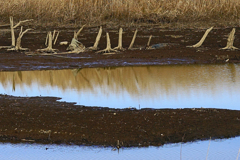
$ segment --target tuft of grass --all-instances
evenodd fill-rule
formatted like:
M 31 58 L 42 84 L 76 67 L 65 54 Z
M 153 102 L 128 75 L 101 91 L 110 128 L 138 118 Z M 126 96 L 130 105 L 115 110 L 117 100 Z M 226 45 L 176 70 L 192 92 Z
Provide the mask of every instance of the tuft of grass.
M 35 19 L 39 24 L 46 23 L 55 23 L 59 25 L 64 24 L 77 24 L 86 23 L 91 25 L 98 24 L 102 24 L 110 21 L 120 23 L 164 23 L 179 22 L 183 23 L 200 22 L 211 22 L 222 23 L 226 21 L 231 22 L 238 25 L 240 17 L 240 0 L 86 0 L 13 0 L 9 0 L 7 1 L 0 1 L 0 22 L 5 23 L 9 21 L 9 16 L 12 16 L 16 19 Z

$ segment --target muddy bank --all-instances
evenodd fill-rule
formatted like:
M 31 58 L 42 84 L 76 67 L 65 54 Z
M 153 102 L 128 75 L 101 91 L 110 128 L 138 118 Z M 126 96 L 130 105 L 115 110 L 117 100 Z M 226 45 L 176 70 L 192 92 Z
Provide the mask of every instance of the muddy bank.
M 213 109 L 162 109 L 158 110 L 150 109 L 137 109 L 133 108 L 123 109 L 114 109 L 98 107 L 89 107 L 74 105 L 73 103 L 57 102 L 59 98 L 49 97 L 34 97 L 28 98 L 16 97 L 5 95 L 0 95 L 0 107 L 1 111 L 0 124 L 0 141 L 5 142 L 10 142 L 14 143 L 23 142 L 67 144 L 90 145 L 117 146 L 117 140 L 121 146 L 160 146 L 167 143 L 180 142 L 184 142 L 207 139 L 211 137 L 214 138 L 224 138 L 240 136 L 240 112 L 235 110 Z
M 8 52 L 2 48 L 0 51 L 0 70 L 32 70 L 55 69 L 80 68 L 97 67 L 131 66 L 134 65 L 158 65 L 181 64 L 205 64 L 228 63 L 239 63 L 240 59 L 239 50 L 233 51 L 218 50 L 221 48 L 225 47 L 227 43 L 227 36 L 230 32 L 232 28 L 218 29 L 213 29 L 209 34 L 202 47 L 196 49 L 194 48 L 188 48 L 185 46 L 196 44 L 201 38 L 205 31 L 205 29 L 201 30 L 179 30 L 163 29 L 158 26 L 149 28 L 140 26 L 134 46 L 134 48 L 143 47 L 147 44 L 149 35 L 154 35 L 150 44 L 165 43 L 169 45 L 155 50 L 127 50 L 114 55 L 103 55 L 92 52 L 88 52 L 77 54 L 46 56 L 28 56 L 23 52 Z M 23 36 L 22 43 L 22 47 L 30 49 L 33 53 L 38 49 L 46 48 L 45 44 L 44 46 L 47 31 L 43 30 L 28 31 L 30 32 Z M 98 30 L 97 26 L 92 28 L 84 28 L 80 35 L 79 40 L 87 47 L 93 46 Z M 73 35 L 73 31 L 78 29 L 58 28 L 61 32 L 58 39 L 57 44 L 53 48 L 58 49 L 60 53 L 65 52 L 67 47 L 68 46 L 61 46 L 58 42 L 65 41 L 70 42 Z M 103 50 L 106 46 L 106 40 L 105 31 L 109 31 L 112 47 L 112 48 L 116 47 L 118 43 L 118 29 L 104 29 L 103 34 L 100 40 L 99 48 Z M 127 49 L 132 39 L 135 28 L 123 28 L 124 31 L 123 36 L 123 47 Z M 0 46 L 9 46 L 11 43 L 10 34 L 9 30 L 1 31 Z M 240 32 L 238 32 L 239 28 L 237 28 L 235 41 L 234 43 L 236 47 L 240 47 L 239 42 Z M 16 32 L 20 32 L 17 29 Z

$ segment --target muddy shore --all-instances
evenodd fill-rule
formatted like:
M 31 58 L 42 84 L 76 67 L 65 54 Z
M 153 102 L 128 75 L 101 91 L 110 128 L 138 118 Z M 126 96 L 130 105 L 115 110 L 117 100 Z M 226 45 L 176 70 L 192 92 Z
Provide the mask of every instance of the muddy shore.
M 98 107 L 88 107 L 75 105 L 72 103 L 58 102 L 56 97 L 15 97 L 7 95 L 0 95 L 0 141 L 16 143 L 20 142 L 35 143 L 46 143 L 90 145 L 116 146 L 119 140 L 119 146 L 160 146 L 167 143 L 184 142 L 213 138 L 224 138 L 240 136 L 240 112 L 235 110 L 213 109 L 137 109 L 133 108 L 123 109 L 114 109 Z M 220 29 L 214 29 L 209 35 L 201 48 L 188 48 L 185 46 L 196 44 L 201 38 L 205 30 L 169 30 L 158 28 L 153 28 L 149 29 L 142 27 L 139 31 L 137 38 L 135 42 L 135 47 L 143 46 L 147 43 L 149 35 L 153 35 L 151 44 L 162 43 L 167 43 L 167 46 L 156 50 L 129 50 L 112 55 L 103 55 L 93 52 L 89 52 L 78 54 L 71 54 L 56 56 L 28 56 L 23 52 L 8 52 L 2 48 L 0 51 L 0 71 L 7 71 L 36 70 L 81 68 L 96 67 L 110 67 L 140 65 L 163 65 L 186 64 L 205 64 L 236 63 L 240 63 L 240 51 L 227 51 L 218 49 L 225 47 L 227 42 L 227 36 L 230 32 L 232 28 Z M 46 31 L 32 31 L 25 35 L 22 40 L 22 46 L 29 48 L 33 53 L 37 49 L 44 47 Z M 98 28 L 86 28 L 82 33 L 79 40 L 87 47 L 93 46 Z M 67 40 L 70 41 L 73 35 L 73 29 L 61 29 L 57 45 L 53 47 L 59 49 L 59 52 L 65 52 L 66 46 L 60 46 L 59 42 Z M 127 48 L 130 43 L 134 29 L 124 29 L 123 40 L 123 47 Z M 1 32 L 0 46 L 7 46 L 11 44 L 10 32 Z M 113 47 L 117 46 L 118 35 L 116 30 L 109 30 L 112 46 Z M 106 48 L 105 31 L 99 45 L 100 50 Z M 239 42 L 240 33 L 237 28 L 235 43 L 235 47 L 240 47 Z
M 148 39 L 150 35 L 154 35 L 150 44 L 166 43 L 168 45 L 159 49 L 153 50 L 128 50 L 112 55 L 103 55 L 93 52 L 89 52 L 77 54 L 58 55 L 50 56 L 28 56 L 23 52 L 8 52 L 2 48 L 0 51 L 0 70 L 5 71 L 30 70 L 61 69 L 78 68 L 101 67 L 129 66 L 138 65 L 152 65 L 197 64 L 237 63 L 240 62 L 239 50 L 232 51 L 220 50 L 218 49 L 225 47 L 227 43 L 227 38 L 232 28 L 220 29 L 213 29 L 209 34 L 201 48 L 189 48 L 185 46 L 196 44 L 200 40 L 206 29 L 198 30 L 172 30 L 155 27 L 150 28 L 142 27 L 139 30 L 134 46 L 134 48 L 143 47 L 147 44 Z M 22 46 L 31 50 L 30 52 L 34 53 L 38 49 L 47 48 L 44 44 L 47 32 L 45 31 L 33 30 L 23 36 L 22 42 Z M 85 28 L 81 33 L 79 39 L 86 47 L 92 46 L 98 31 L 97 27 L 92 28 Z M 58 49 L 59 53 L 66 52 L 67 46 L 63 46 L 59 45 L 59 42 L 64 41 L 70 42 L 73 35 L 74 29 L 65 29 L 61 28 L 59 37 L 57 43 L 53 48 Z M 106 46 L 106 40 L 105 31 L 109 31 L 112 48 L 116 47 L 118 43 L 118 29 L 107 30 L 105 28 L 99 43 L 99 48 L 103 50 Z M 124 28 L 123 37 L 123 47 L 127 48 L 131 41 L 135 28 Z M 9 46 L 11 41 L 10 31 L 0 31 L 1 33 L 0 46 Z M 235 47 L 239 47 L 240 38 L 240 32 L 238 32 L 239 28 L 236 28 L 236 37 L 234 43 Z
M 28 98 L 16 97 L 4 95 L 0 95 L 0 107 L 1 111 L 0 124 L 0 141 L 16 143 L 20 142 L 37 143 L 46 143 L 88 145 L 117 146 L 119 140 L 119 146 L 160 146 L 167 143 L 184 142 L 207 139 L 235 137 L 240 135 L 240 111 L 220 109 L 206 109 L 202 108 L 198 109 L 140 109 L 133 108 L 119 109 L 114 109 L 98 107 L 88 107 L 76 105 L 72 103 L 58 102 L 59 98 L 49 97 L 34 97 Z

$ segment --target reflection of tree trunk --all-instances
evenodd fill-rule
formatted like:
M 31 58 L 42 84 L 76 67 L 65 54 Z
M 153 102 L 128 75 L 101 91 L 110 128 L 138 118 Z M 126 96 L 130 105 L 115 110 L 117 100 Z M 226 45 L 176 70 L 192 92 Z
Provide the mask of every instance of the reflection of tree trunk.
M 18 71 L 17 74 L 18 72 L 18 76 L 21 81 L 22 81 L 22 71 Z
M 50 84 L 52 87 L 53 85 L 53 75 L 52 71 L 49 71 Z
M 15 91 L 15 75 L 13 73 L 12 86 L 12 91 Z
M 100 86 L 102 83 L 102 78 L 100 74 L 99 73 L 98 69 L 96 68 L 95 67 L 95 71 L 97 75 L 99 84 Z
M 236 68 L 234 64 L 228 64 L 228 68 L 231 74 L 231 77 L 230 75 L 232 82 L 236 82 Z

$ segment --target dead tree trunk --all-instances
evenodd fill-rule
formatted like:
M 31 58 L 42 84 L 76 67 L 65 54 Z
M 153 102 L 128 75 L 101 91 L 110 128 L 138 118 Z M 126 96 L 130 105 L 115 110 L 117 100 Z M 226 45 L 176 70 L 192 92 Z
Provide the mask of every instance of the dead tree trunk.
M 26 22 L 33 21 L 33 19 L 26 20 L 22 21 L 19 21 L 15 26 L 14 24 L 12 15 L 10 18 L 10 22 L 11 36 L 11 42 L 12 40 L 11 46 L 0 46 L 0 49 L 5 48 L 9 49 L 13 48 L 17 47 L 16 46 L 16 43 L 14 29 L 21 25 L 21 24 Z M 26 29 L 29 30 L 31 29 Z M 12 49 L 14 50 L 16 49 Z
M 54 29 L 53 35 L 51 31 L 48 32 L 46 39 L 45 45 L 47 45 L 47 48 L 41 49 L 36 50 L 39 52 L 52 53 L 56 53 L 57 49 L 53 49 L 52 46 L 53 48 L 53 42 L 54 40 L 54 44 L 55 44 L 58 37 L 59 33 L 59 31 L 56 31 Z M 56 32 L 58 32 L 58 35 L 57 33 L 56 38 L 55 36 Z
M 79 30 L 78 32 L 74 32 L 74 37 L 73 37 L 71 42 L 67 48 L 68 52 L 69 51 L 68 53 L 80 53 L 85 51 L 85 47 L 82 43 L 78 41 L 78 36 L 84 27 L 86 25 L 83 25 Z
M 88 50 L 91 50 L 96 51 L 98 49 L 98 45 L 102 34 L 102 27 L 101 25 L 97 36 L 95 42 L 93 46 L 88 48 Z
M 229 35 L 227 42 L 228 40 L 227 45 L 227 46 L 223 48 L 220 49 L 224 50 L 237 50 L 238 48 L 233 46 L 234 41 L 235 37 L 235 30 L 237 29 L 233 28 Z
M 12 48 L 8 49 L 8 51 L 23 51 L 30 50 L 27 48 L 22 48 L 21 45 L 21 40 L 24 34 L 30 30 L 33 30 L 31 29 L 26 29 L 23 33 L 23 28 L 21 25 L 21 30 L 18 37 L 16 42 L 16 46 Z
M 121 27 L 119 30 L 119 37 L 118 42 L 118 46 L 113 49 L 118 50 L 123 50 L 121 51 L 125 50 L 122 46 L 122 36 L 123 30 Z
M 207 29 L 205 33 L 201 39 L 197 44 L 191 46 L 187 46 L 187 47 L 191 47 L 196 48 L 201 46 L 205 40 L 210 31 L 214 28 L 212 27 L 208 29 Z
M 106 49 L 102 50 L 101 50 L 95 53 L 104 53 L 115 54 L 117 51 L 118 53 L 118 51 L 111 48 L 111 44 L 109 34 L 110 33 L 106 32 L 107 45 Z
M 130 44 L 128 48 L 129 50 L 133 50 L 133 48 L 132 48 L 134 44 L 138 30 L 136 28 L 134 35 Z

